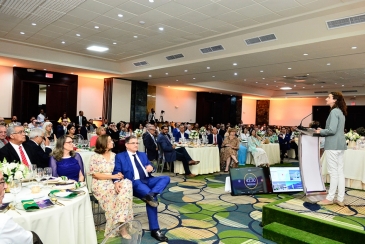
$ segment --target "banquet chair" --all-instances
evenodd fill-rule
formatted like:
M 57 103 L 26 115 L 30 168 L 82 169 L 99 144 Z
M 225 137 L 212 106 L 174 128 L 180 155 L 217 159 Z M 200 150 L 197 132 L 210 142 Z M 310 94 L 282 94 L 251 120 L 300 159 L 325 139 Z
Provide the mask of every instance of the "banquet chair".
M 105 224 L 107 222 L 102 220 L 102 216 L 106 216 L 103 214 L 105 214 L 100 205 L 98 201 L 93 194 L 90 194 L 90 200 L 92 203 L 92 210 L 94 218 L 94 221 L 97 231 L 99 231 L 100 226 Z M 95 217 L 96 215 L 96 219 Z
M 161 166 L 161 173 L 163 173 L 163 170 L 166 162 L 165 161 L 164 153 L 162 149 L 162 148 L 158 142 L 158 160 L 157 164 L 158 166 L 156 170 L 157 173 L 158 171 L 158 167 Z M 172 166 L 171 168 L 172 165 L 172 162 L 167 162 L 169 167 L 171 173 Z
M 137 244 L 141 243 L 142 235 L 142 224 L 137 220 L 132 220 L 118 226 L 111 231 L 105 238 L 102 242 L 101 244 L 114 243 L 120 243 Z M 121 227 L 125 227 L 127 231 L 131 238 L 127 239 L 120 235 L 120 229 Z

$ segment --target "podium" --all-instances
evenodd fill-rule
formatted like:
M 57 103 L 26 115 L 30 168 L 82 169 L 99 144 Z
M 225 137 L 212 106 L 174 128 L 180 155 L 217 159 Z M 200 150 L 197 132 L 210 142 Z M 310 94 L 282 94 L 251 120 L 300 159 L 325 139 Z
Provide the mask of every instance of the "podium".
M 306 195 L 323 195 L 327 194 L 327 192 L 322 178 L 321 171 L 320 159 L 319 148 L 319 134 L 312 129 L 305 130 L 301 130 L 297 129 L 300 133 L 298 145 L 299 147 L 299 166 L 300 164 L 302 182 L 304 191 Z

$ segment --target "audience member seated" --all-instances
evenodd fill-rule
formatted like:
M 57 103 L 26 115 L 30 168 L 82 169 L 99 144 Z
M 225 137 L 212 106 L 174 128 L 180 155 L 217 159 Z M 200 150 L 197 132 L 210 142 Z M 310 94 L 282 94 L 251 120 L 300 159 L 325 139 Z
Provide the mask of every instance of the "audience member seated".
M 295 141 L 295 133 L 294 133 L 296 128 L 295 127 L 291 127 L 290 130 L 290 149 L 294 149 L 295 151 L 295 159 L 298 160 L 298 146 L 296 142 Z
M 32 130 L 32 129 L 37 128 L 42 128 L 42 124 L 43 125 L 40 121 L 39 123 L 36 119 L 33 119 L 32 123 L 28 125 L 28 128 Z
M 184 132 L 187 133 L 189 136 L 192 130 L 192 125 L 190 124 L 187 125 L 187 130 Z
M 218 124 L 217 126 L 218 132 L 220 136 L 224 139 L 226 133 L 225 126 L 224 124 L 220 124 L 218 129 Z
M 253 156 L 256 167 L 258 166 L 269 165 L 269 161 L 266 153 L 261 147 L 261 138 L 256 134 L 256 130 L 252 130 L 251 135 L 249 138 L 248 143 L 248 149 L 251 153 Z
M 43 126 L 44 134 L 45 137 L 49 139 L 47 140 L 52 140 L 56 141 L 57 139 L 56 135 L 53 132 L 53 124 L 50 122 L 44 122 Z
M 90 142 L 90 147 L 94 147 L 96 146 L 96 142 L 99 136 L 107 134 L 106 133 L 106 131 L 104 127 L 98 127 L 96 130 L 96 135 L 98 136 L 95 136 L 91 137 Z
M 278 143 L 278 136 L 271 130 L 273 129 L 268 129 L 267 132 L 267 136 L 269 139 L 270 143 Z
M 62 124 L 57 125 L 56 130 L 56 137 L 59 138 L 62 136 L 66 135 L 67 131 L 67 127 L 68 123 L 69 123 L 67 119 L 63 119 L 61 123 Z
M 0 125 L 6 126 L 6 125 L 5 121 L 3 117 L 0 117 Z
M 179 127 L 180 124 L 179 123 L 175 123 L 175 127 L 172 132 L 172 136 L 175 138 L 176 135 L 180 132 Z
M 86 125 L 86 128 L 88 132 L 93 133 L 98 127 L 94 124 L 93 119 L 89 119 Z
M 189 138 L 189 136 L 186 132 L 185 134 L 185 126 L 182 124 L 180 124 L 179 127 L 179 132 L 177 133 L 175 133 L 175 142 L 179 142 L 180 138 L 185 138 L 181 140 L 185 140 Z
M 231 160 L 233 160 L 234 161 L 232 167 L 237 169 L 238 165 L 237 154 L 239 147 L 240 143 L 237 137 L 236 136 L 236 132 L 237 132 L 235 128 L 230 128 L 228 131 L 228 136 L 223 140 L 222 144 L 222 148 L 220 152 L 221 160 L 221 168 L 225 168 L 224 172 L 228 172 L 229 168 L 231 165 Z
M 167 162 L 173 162 L 176 160 L 182 161 L 186 177 L 195 177 L 196 175 L 191 173 L 190 168 L 189 170 L 189 165 L 195 165 L 199 163 L 200 163 L 200 161 L 196 161 L 192 160 L 192 159 L 184 147 L 179 148 L 175 148 L 176 146 L 172 144 L 168 134 L 168 129 L 167 125 L 162 125 L 161 128 L 161 132 L 158 136 L 157 138 L 157 142 L 160 146 L 164 154 L 165 160 Z
M 66 123 L 71 123 L 71 121 L 68 117 L 65 111 L 62 116 L 61 116 L 57 122 L 61 124 L 63 124 L 61 123 L 65 120 L 68 122 Z
M 0 221 L 0 243 L 10 243 L 33 244 L 42 244 L 42 242 L 37 234 L 31 231 L 26 230 L 18 224 L 13 221 L 12 217 L 7 214 L 1 214 Z M 7 184 L 5 181 L 2 170 L 0 172 L 0 206 L 2 202 L 5 195 L 5 191 L 7 188 Z
M 77 139 L 76 132 L 76 127 L 71 123 L 67 125 L 67 130 L 66 135 L 74 140 Z
M 4 125 L 0 125 L 0 149 L 5 146 L 5 145 L 9 143 L 7 139 L 6 140 L 7 134 L 6 126 Z
M 131 179 L 124 179 L 123 173 L 119 172 L 112 175 L 115 165 L 115 154 L 111 151 L 113 147 L 114 143 L 109 135 L 102 135 L 97 138 L 96 145 L 95 154 L 91 156 L 90 163 L 90 173 L 93 177 L 92 182 L 92 190 L 93 194 L 105 212 L 106 223 L 104 236 L 106 236 L 115 228 L 119 225 L 133 219 L 133 192 Z M 131 237 L 128 233 L 125 225 L 121 228 L 120 233 L 124 239 L 131 239 Z M 114 188 L 113 179 L 120 181 L 121 188 L 118 194 Z
M 114 122 L 111 122 L 108 127 L 107 129 L 106 127 L 106 134 L 110 135 L 110 136 L 115 143 L 119 141 L 119 133 L 116 126 Z
M 219 150 L 221 150 L 222 143 L 223 141 L 222 137 L 218 134 L 218 131 L 216 127 L 213 127 L 212 129 L 212 133 L 207 136 L 208 140 L 208 144 L 210 144 L 217 145 Z
M 13 115 L 11 120 L 12 122 L 8 124 L 8 127 L 15 126 L 20 126 L 21 124 L 21 123 L 17 121 L 17 116 Z
M 55 177 L 66 176 L 70 179 L 77 181 L 84 181 L 84 171 L 83 162 L 81 156 L 73 150 L 74 145 L 71 137 L 67 136 L 63 136 L 57 139 L 56 145 L 51 154 L 50 162 L 50 166 L 52 169 L 52 175 Z
M 148 159 L 148 160 L 152 162 L 157 160 L 158 158 L 158 149 L 157 140 L 155 132 L 156 130 L 154 125 L 150 125 L 150 123 L 147 128 L 147 132 L 142 136 L 143 140 L 143 143 L 145 147 Z
M 136 137 L 132 135 L 132 136 L 126 138 L 125 143 L 127 151 L 117 154 L 115 161 L 115 167 L 112 174 L 114 175 L 120 172 L 122 173 L 125 179 L 129 179 L 132 183 L 133 187 L 133 195 L 146 202 L 146 206 L 147 214 L 151 236 L 160 242 L 168 242 L 168 238 L 161 232 L 158 221 L 157 210 L 158 202 L 157 195 L 162 193 L 170 181 L 170 177 L 166 176 L 153 177 L 151 173 L 154 169 L 148 160 L 146 154 L 142 152 L 138 152 L 138 141 Z M 118 180 L 113 180 L 115 189 L 118 195 L 122 190 L 123 183 Z
M 36 163 L 36 157 L 32 148 L 27 145 L 23 144 L 26 140 L 25 132 L 23 127 L 19 125 L 14 126 L 9 126 L 7 129 L 7 136 L 9 139 L 9 143 L 8 143 L 0 149 L 0 161 L 3 161 L 4 157 L 9 162 L 21 162 L 31 169 L 31 163 Z
M 244 141 L 248 141 L 248 139 L 250 135 L 249 129 L 246 127 L 244 127 L 243 131 L 240 135 L 241 140 Z
M 279 142 L 280 150 L 280 161 L 281 165 L 283 163 L 284 157 L 288 150 L 290 150 L 290 135 L 285 128 L 286 127 L 282 127 L 278 138 Z
M 34 158 L 33 163 L 37 165 L 38 168 L 41 168 L 48 167 L 49 163 L 50 156 L 49 156 L 52 151 L 52 149 L 48 147 L 50 143 L 48 139 L 49 138 L 44 137 L 44 132 L 43 130 L 39 128 L 35 128 L 30 132 L 29 137 L 31 139 L 23 143 L 23 145 L 27 145 L 32 149 L 34 156 Z M 41 145 L 44 140 L 45 150 L 41 147 Z

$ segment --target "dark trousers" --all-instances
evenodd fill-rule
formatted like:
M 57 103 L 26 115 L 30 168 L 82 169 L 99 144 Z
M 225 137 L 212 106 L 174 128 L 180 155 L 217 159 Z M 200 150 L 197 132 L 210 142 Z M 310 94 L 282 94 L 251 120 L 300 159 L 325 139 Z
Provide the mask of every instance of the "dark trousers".
M 296 141 L 292 141 L 290 144 L 290 148 L 295 150 L 295 156 L 296 154 L 295 159 L 298 159 L 299 156 L 298 151 L 298 145 L 294 142 Z
M 287 149 L 285 148 L 281 149 L 280 150 L 280 160 L 283 161 L 284 157 L 287 152 Z
M 179 148 L 175 149 L 176 153 L 176 158 L 177 160 L 182 161 L 185 173 L 185 175 L 190 175 L 191 173 L 190 169 L 189 168 L 189 161 L 191 161 L 192 160 L 190 156 L 184 147 Z

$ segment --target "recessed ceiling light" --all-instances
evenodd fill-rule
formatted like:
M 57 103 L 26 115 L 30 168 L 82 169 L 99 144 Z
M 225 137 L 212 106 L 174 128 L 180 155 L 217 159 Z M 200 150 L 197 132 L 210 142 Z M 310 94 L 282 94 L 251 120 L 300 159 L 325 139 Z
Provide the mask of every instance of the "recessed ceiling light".
M 258 83 L 257 81 L 256 83 Z
M 261 73 L 265 71 L 261 70 L 260 70 Z
M 43 69 L 46 70 L 48 69 Z
M 145 21 L 139 21 L 139 23 L 143 25 L 144 23 L 145 25 Z
M 178 81 L 180 80 L 175 80 Z
M 282 87 L 279 89 L 284 90 L 291 90 L 293 88 L 289 87 Z
M 165 29 L 162 27 L 157 28 L 161 31 L 163 31 Z
M 207 67 L 207 69 L 210 69 L 210 67 Z
M 309 74 L 306 75 L 309 76 Z
M 267 83 L 266 85 L 268 85 Z
M 25 33 L 24 32 L 20 32 L 20 34 L 24 35 Z
M 33 26 L 36 26 L 36 23 L 32 23 Z
M 318 98 L 317 96 L 316 98 Z
M 94 28 L 99 29 L 99 26 L 94 26 Z
M 235 77 L 237 74 L 238 73 L 234 73 Z
M 16 64 L 12 65 L 15 66 L 16 66 Z
M 354 97 L 356 97 L 355 95 Z
M 87 50 L 95 51 L 100 52 L 104 52 L 110 49 L 106 47 L 94 46 L 90 46 L 86 48 L 88 49 Z
M 81 35 L 80 34 L 76 34 L 76 36 L 80 37 Z
M 211 76 L 214 78 L 216 76 Z
M 167 75 L 168 75 L 168 73 L 164 73 Z
M 114 42 L 113 41 L 113 45 L 116 45 L 118 43 Z
M 73 72 L 70 74 L 75 74 Z
M 336 82 L 335 84 L 337 84 Z
M 152 77 L 152 75 L 149 75 L 149 77 Z
M 153 0 L 149 0 L 149 2 L 153 3 L 155 1 Z
M 304 86 L 303 88 L 305 88 Z
M 327 63 L 328 66 L 332 64 L 331 63 Z
M 296 87 L 296 85 L 293 86 Z
M 233 63 L 234 66 L 238 65 L 236 64 L 238 63 Z
M 293 69 L 289 67 L 288 69 L 290 70 Z
M 122 18 L 123 16 L 123 14 L 118 14 L 118 17 Z
M 344 86 L 343 84 L 342 86 Z
M 320 87 L 323 88 L 323 86 Z
M 354 46 L 350 48 L 354 49 L 358 49 L 357 48 L 356 46 Z
M 169 85 L 168 87 L 170 87 Z
M 243 80 L 246 81 L 246 79 Z
M 309 54 L 305 53 L 302 55 L 306 56 Z
M 274 82 L 276 82 L 275 79 Z
M 135 35 L 135 36 L 132 37 L 137 38 L 139 37 Z
M 287 76 L 282 76 L 285 78 Z
M 266 78 L 261 78 L 264 79 Z
M 188 72 L 188 70 L 184 70 L 184 72 Z
M 193 79 L 195 80 L 197 78 L 194 77 Z
M 315 84 L 312 85 L 315 86 Z
M 220 94 L 222 94 L 221 92 Z
M 65 44 L 65 41 L 60 42 L 63 44 Z

